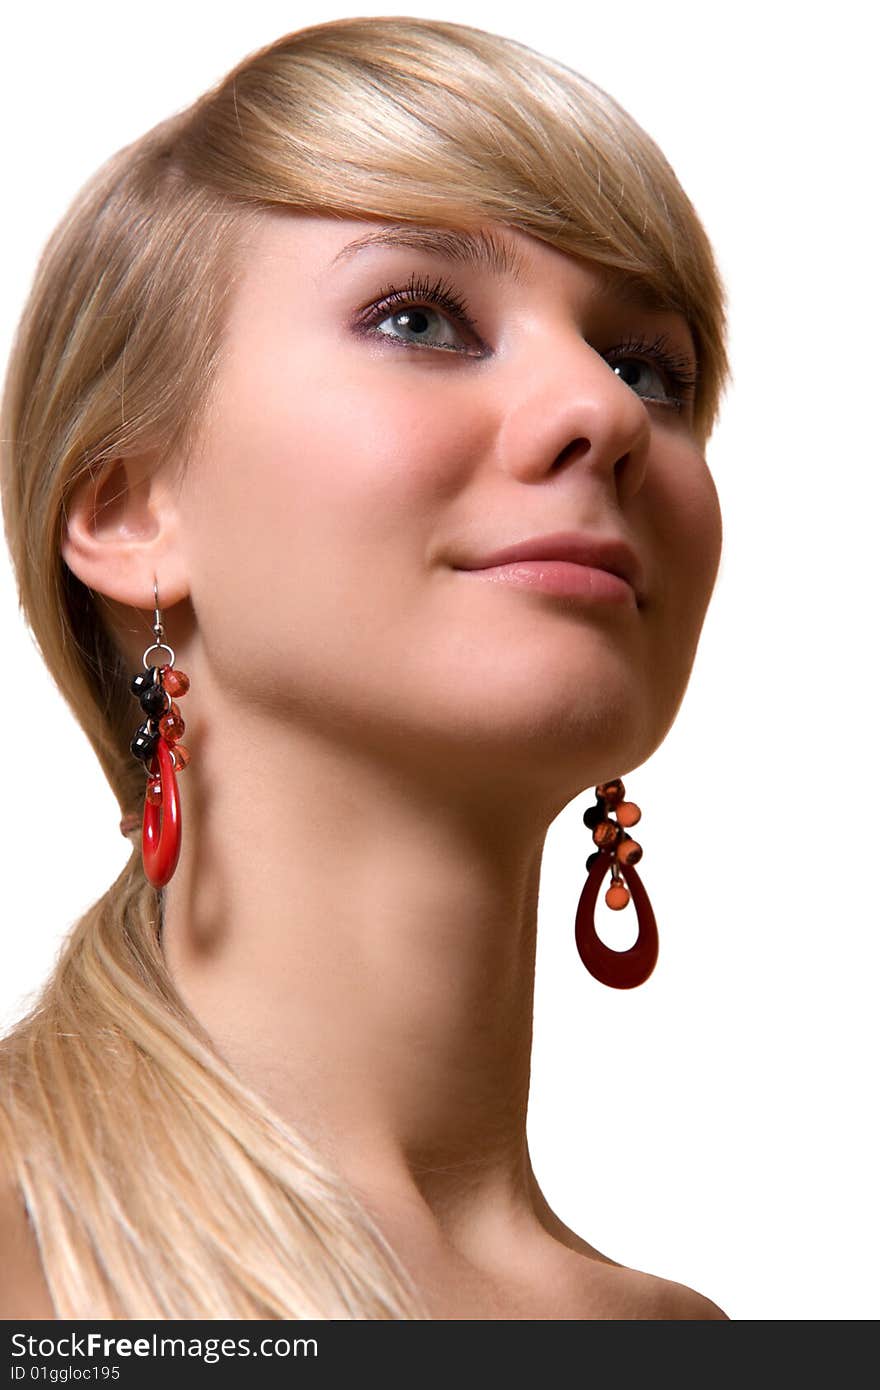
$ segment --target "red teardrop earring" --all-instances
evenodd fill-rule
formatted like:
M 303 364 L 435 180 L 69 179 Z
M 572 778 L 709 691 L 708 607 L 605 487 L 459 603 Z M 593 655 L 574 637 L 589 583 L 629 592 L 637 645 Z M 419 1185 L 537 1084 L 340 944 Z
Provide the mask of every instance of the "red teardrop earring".
M 651 975 L 658 957 L 659 943 L 655 917 L 647 893 L 633 865 L 642 858 L 642 848 L 627 832 L 628 827 L 637 824 L 641 817 L 640 808 L 633 802 L 624 801 L 624 783 L 618 778 L 596 787 L 597 802 L 584 813 L 584 822 L 593 832 L 593 841 L 600 848 L 587 859 L 588 876 L 578 904 L 575 927 L 576 943 L 582 962 L 595 979 L 609 986 L 625 989 L 640 985 Z M 633 899 L 640 930 L 636 942 L 626 951 L 618 952 L 605 945 L 597 935 L 594 920 L 595 908 L 600 887 L 610 868 L 613 880 L 605 895 L 605 903 L 614 910 L 622 909 Z
M 157 582 L 154 576 L 154 643 L 147 647 L 142 657 L 144 670 L 133 676 L 130 687 L 148 718 L 140 725 L 131 741 L 131 751 L 148 769 L 148 779 L 145 794 L 142 836 L 142 852 L 145 875 L 154 887 L 160 888 L 170 880 L 178 863 L 181 844 L 181 808 L 176 772 L 184 769 L 190 761 L 189 752 L 179 741 L 186 728 L 173 697 L 187 694 L 190 683 L 186 673 L 174 669 L 174 650 L 164 642 L 164 630 L 159 607 Z M 170 662 L 159 666 L 148 663 L 148 655 L 158 648 L 170 653 Z

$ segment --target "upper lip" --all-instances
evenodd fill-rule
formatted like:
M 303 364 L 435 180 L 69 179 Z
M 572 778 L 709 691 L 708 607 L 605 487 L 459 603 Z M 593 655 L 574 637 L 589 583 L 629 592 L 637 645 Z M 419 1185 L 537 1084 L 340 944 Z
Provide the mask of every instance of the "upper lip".
M 482 569 L 522 560 L 564 560 L 608 571 L 626 580 L 634 589 L 638 598 L 642 597 L 643 578 L 641 565 L 637 554 L 627 542 L 619 538 L 568 531 L 530 538 L 486 555 L 477 560 L 459 565 L 463 569 Z

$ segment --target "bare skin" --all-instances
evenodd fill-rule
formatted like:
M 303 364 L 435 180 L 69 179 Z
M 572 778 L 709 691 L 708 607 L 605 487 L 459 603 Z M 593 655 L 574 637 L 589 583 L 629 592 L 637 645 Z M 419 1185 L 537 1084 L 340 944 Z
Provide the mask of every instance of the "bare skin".
M 235 1071 L 323 1150 L 359 1192 L 425 1290 L 436 1317 L 724 1317 L 717 1307 L 684 1287 L 619 1267 L 566 1228 L 546 1205 L 531 1168 L 526 1139 L 538 879 L 546 829 L 562 808 L 585 789 L 641 765 L 664 739 L 683 697 L 721 554 L 721 512 L 690 411 L 671 408 L 662 368 L 622 375 L 613 350 L 625 340 L 667 334 L 673 352 L 694 352 L 686 320 L 603 294 L 598 271 L 518 231 L 486 224 L 521 259 L 517 276 L 403 246 L 374 246 L 331 264 L 345 245 L 385 223 L 270 213 L 249 237 L 244 272 L 231 301 L 225 354 L 197 452 L 178 481 L 167 459 L 120 459 L 73 499 L 63 556 L 82 581 L 106 597 L 132 670 L 142 666 L 156 574 L 167 634 L 192 688 L 181 704 L 192 762 L 180 779 L 184 850 L 167 892 L 164 950 L 175 985 Z M 641 604 L 586 603 L 477 579 L 455 568 L 502 546 L 564 528 L 629 539 L 643 564 Z M 444 281 L 465 297 L 475 330 L 418 294 L 409 299 L 427 318 L 403 320 L 395 303 L 364 332 L 353 326 L 359 312 L 413 274 Z

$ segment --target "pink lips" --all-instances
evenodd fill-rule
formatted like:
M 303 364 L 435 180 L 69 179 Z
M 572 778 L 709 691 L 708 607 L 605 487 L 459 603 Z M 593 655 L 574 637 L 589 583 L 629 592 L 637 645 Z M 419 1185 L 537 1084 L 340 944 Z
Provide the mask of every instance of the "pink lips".
M 548 592 L 600 600 L 634 603 L 641 600 L 642 580 L 641 568 L 637 555 L 627 543 L 618 539 L 573 532 L 560 532 L 550 535 L 532 538 L 487 555 L 459 567 L 479 577 L 504 583 L 525 584 Z

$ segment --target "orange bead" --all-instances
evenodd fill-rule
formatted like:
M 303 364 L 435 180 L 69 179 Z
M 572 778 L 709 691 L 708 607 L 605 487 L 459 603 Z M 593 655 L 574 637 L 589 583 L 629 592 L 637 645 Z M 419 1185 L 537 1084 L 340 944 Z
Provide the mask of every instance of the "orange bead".
M 619 910 L 626 907 L 630 900 L 630 894 L 627 888 L 621 883 L 617 883 L 611 885 L 605 894 L 605 901 L 609 908 Z
M 183 745 L 179 743 L 175 743 L 172 749 L 175 771 L 180 771 L 186 768 L 190 761 L 191 755 L 188 749 Z
M 596 794 L 605 801 L 609 809 L 613 809 L 623 799 L 625 790 L 623 782 L 618 778 L 599 785 L 596 789 Z
M 637 824 L 641 817 L 641 810 L 635 802 L 623 801 L 617 805 L 615 812 L 618 823 L 627 828 Z
M 159 778 L 148 780 L 145 793 L 147 801 L 154 805 L 160 805 L 162 798 L 161 782 Z
M 628 864 L 636 864 L 642 858 L 643 852 L 641 845 L 632 838 L 621 841 L 617 849 L 616 857 L 619 863 Z
M 180 714 L 178 706 L 172 701 L 170 709 L 158 720 L 158 732 L 170 743 L 176 742 L 185 732 L 185 723 Z
M 163 683 L 165 688 L 171 696 L 182 696 L 189 690 L 190 684 L 189 678 L 185 673 L 174 668 L 166 667 L 164 671 Z
M 592 840 L 599 846 L 611 846 L 615 843 L 620 833 L 619 827 L 613 822 L 609 820 L 603 820 L 598 823 L 593 832 Z

